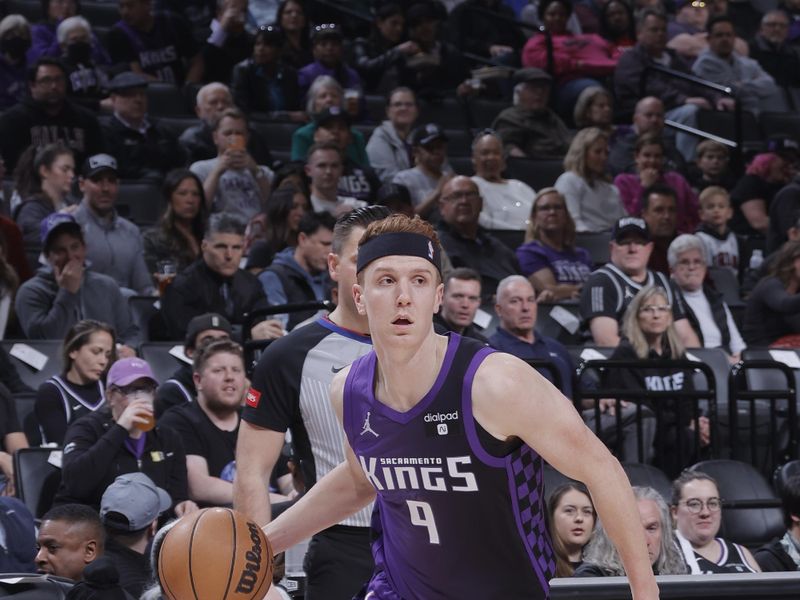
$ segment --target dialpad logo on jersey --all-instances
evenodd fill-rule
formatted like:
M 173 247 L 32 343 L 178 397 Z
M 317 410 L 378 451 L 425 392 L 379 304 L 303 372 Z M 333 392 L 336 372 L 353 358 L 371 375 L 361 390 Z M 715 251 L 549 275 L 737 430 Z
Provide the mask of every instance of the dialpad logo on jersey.
M 250 388 L 247 393 L 246 398 L 246 405 L 253 408 L 257 408 L 259 404 L 261 396 L 261 392 L 258 391 L 252 388 Z
M 443 436 L 461 434 L 462 430 L 461 422 L 458 411 L 446 413 L 439 412 L 426 414 L 423 419 L 425 426 L 426 435 L 429 437 Z
M 414 490 L 466 492 L 478 492 L 477 478 L 471 469 L 472 460 L 470 456 L 428 457 L 367 457 L 359 455 L 359 461 L 368 480 L 378 491 L 405 490 Z

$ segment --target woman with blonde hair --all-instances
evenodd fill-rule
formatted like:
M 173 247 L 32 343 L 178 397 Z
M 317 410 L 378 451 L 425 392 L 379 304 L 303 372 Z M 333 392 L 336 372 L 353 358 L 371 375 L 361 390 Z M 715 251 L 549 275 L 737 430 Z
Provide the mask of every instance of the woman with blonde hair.
M 591 127 L 597 127 L 610 136 L 614 135 L 615 129 L 613 122 L 613 99 L 611 93 L 603 87 L 593 86 L 583 90 L 576 101 L 573 117 L 576 127 L 580 129 Z
M 589 127 L 578 132 L 571 144 L 564 160 L 565 172 L 556 180 L 555 187 L 565 198 L 568 210 L 575 222 L 577 232 L 597 232 L 610 230 L 618 219 L 627 216 L 618 189 L 612 184 L 606 170 L 609 152 L 609 135 L 598 127 Z
M 557 301 L 576 298 L 580 295 L 581 287 L 591 273 L 592 267 L 591 257 L 586 249 L 575 246 L 576 225 L 567 209 L 566 201 L 556 188 L 548 187 L 540 190 L 535 196 L 524 243 L 516 251 L 522 274 L 528 278 L 536 291 L 539 301 Z
M 609 384 L 618 389 L 649 391 L 693 391 L 692 371 L 682 367 L 665 366 L 663 363 L 648 367 L 647 362 L 685 358 L 685 349 L 674 326 L 672 308 L 667 290 L 659 286 L 650 285 L 641 289 L 631 301 L 623 317 L 622 332 L 624 336 L 610 358 L 612 360 L 642 360 L 641 367 L 608 370 L 606 374 Z M 698 423 L 694 420 L 691 407 L 677 399 L 660 398 L 656 401 L 644 401 L 643 413 L 650 417 L 654 415 L 658 422 L 655 438 L 655 445 L 659 450 L 654 462 L 669 475 L 675 475 L 693 459 L 696 454 L 694 430 Z M 699 419 L 699 440 L 702 447 L 709 443 L 709 420 L 702 415 Z M 654 455 L 652 444 L 645 444 L 644 453 L 645 463 Z

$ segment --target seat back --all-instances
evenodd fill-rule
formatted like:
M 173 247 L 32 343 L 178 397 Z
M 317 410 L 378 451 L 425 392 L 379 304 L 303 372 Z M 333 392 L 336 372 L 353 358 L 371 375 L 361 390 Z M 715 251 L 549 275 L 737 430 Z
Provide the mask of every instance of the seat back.
M 609 244 L 611 240 L 611 232 L 582 232 L 576 234 L 575 246 L 584 248 L 588 251 L 594 265 L 598 266 L 606 264 L 610 259 L 610 251 Z
M 24 383 L 35 390 L 46 380 L 52 376 L 60 373 L 62 369 L 61 348 L 63 342 L 59 340 L 1 340 L 0 344 L 9 356 L 11 363 Z M 15 356 L 11 353 L 16 353 L 15 346 L 20 350 L 26 346 L 46 356 L 47 360 L 41 368 L 37 368 Z
M 61 480 L 61 468 L 51 463 L 54 462 L 60 463 L 60 456 L 61 448 L 44 447 L 19 449 L 14 455 L 15 481 L 18 497 L 37 519 L 42 517 L 51 506 Z
M 298 129 L 298 125 L 293 123 L 267 122 L 252 121 L 249 126 L 260 136 L 270 149 L 270 151 L 291 151 L 292 139 L 294 132 Z
M 700 461 L 692 466 L 688 470 L 705 472 L 717 481 L 720 496 L 723 501 L 721 536 L 741 544 L 753 547 L 767 542 L 785 531 L 780 501 L 764 476 L 751 465 L 740 461 L 724 459 Z
M 573 480 L 568 477 L 547 463 L 544 463 L 543 475 L 544 495 L 545 504 L 547 503 L 555 490 L 560 486 Z
M 160 384 L 164 382 L 171 377 L 176 370 L 185 363 L 180 359 L 171 354 L 170 351 L 177 346 L 182 347 L 182 342 L 147 342 L 140 345 L 139 352 L 141 356 L 150 366 L 156 378 Z
M 668 505 L 671 498 L 671 489 L 672 485 L 670 480 L 665 473 L 656 467 L 648 464 L 640 463 L 622 463 L 623 470 L 625 471 L 632 486 L 649 487 L 655 489 L 664 499 Z
M 194 117 L 195 115 L 181 89 L 172 83 L 150 82 L 147 88 L 148 104 L 148 109 L 150 114 L 157 117 L 162 117 L 185 116 Z
M 579 305 L 575 304 L 557 303 L 559 304 L 540 303 L 537 310 L 536 325 L 536 330 L 546 336 L 554 338 L 565 345 L 576 345 L 581 341 Z
M 146 342 L 155 341 L 165 341 L 166 334 L 168 330 L 164 323 L 162 314 L 160 311 L 160 304 L 159 299 L 151 296 L 130 296 L 128 301 L 133 321 L 138 327 L 141 334 L 141 339 Z
M 119 186 L 119 191 L 115 206 L 119 214 L 123 217 L 142 227 L 153 226 L 158 220 L 166 205 L 162 197 L 160 188 L 154 182 L 142 181 L 122 181 Z
M 35 398 L 35 394 L 29 393 L 14 393 L 13 398 L 18 420 L 27 439 L 30 446 L 37 446 L 41 444 L 41 434 L 38 421 L 34 412 Z
M 0 598 L 7 597 L 13 597 L 17 600 L 62 600 L 66 599 L 70 589 L 76 585 L 74 581 L 51 575 L 43 575 L 27 573 L 17 574 L 5 573 L 0 576 Z
M 714 376 L 718 414 L 727 412 L 729 394 L 729 386 L 730 364 L 724 351 L 719 348 L 692 348 L 687 351 L 687 358 L 696 359 L 712 368 Z M 701 371 L 695 371 L 693 377 L 694 389 L 703 390 L 708 390 L 710 385 Z M 705 401 L 701 401 L 701 406 L 705 406 Z
M 510 179 L 517 179 L 526 183 L 537 191 L 545 187 L 553 186 L 558 177 L 564 172 L 562 160 L 537 160 L 524 158 L 511 157 L 507 159 L 506 177 Z
M 731 307 L 739 307 L 745 305 L 741 298 L 739 281 L 736 275 L 730 269 L 721 267 L 709 267 L 708 273 L 713 282 L 715 287 L 722 295 L 725 302 Z

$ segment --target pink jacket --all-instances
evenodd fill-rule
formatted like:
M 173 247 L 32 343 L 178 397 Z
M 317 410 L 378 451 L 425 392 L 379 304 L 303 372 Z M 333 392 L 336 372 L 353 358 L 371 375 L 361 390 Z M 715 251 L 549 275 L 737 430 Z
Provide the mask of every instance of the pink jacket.
M 620 52 L 613 44 L 596 34 L 582 34 L 578 35 L 567 33 L 552 36 L 553 47 L 554 75 L 560 84 L 583 76 L 592 77 L 603 77 L 611 74 L 616 66 Z M 522 51 L 522 64 L 526 67 L 536 67 L 547 70 L 548 66 L 546 38 L 545 34 L 536 34 L 529 39 Z
M 675 191 L 677 200 L 677 225 L 678 233 L 694 233 L 699 222 L 699 204 L 697 196 L 683 176 L 676 172 L 671 171 L 663 174 L 660 183 L 664 183 Z M 641 212 L 641 198 L 643 190 L 638 174 L 623 173 L 616 176 L 613 182 L 619 190 L 623 204 L 630 215 L 639 216 Z

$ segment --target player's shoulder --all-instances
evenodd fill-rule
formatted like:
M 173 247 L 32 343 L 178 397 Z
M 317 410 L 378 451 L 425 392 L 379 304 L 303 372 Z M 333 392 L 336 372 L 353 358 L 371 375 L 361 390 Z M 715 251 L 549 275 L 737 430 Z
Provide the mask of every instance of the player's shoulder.
M 475 383 L 488 388 L 500 390 L 509 385 L 519 381 L 534 371 L 531 367 L 519 358 L 506 352 L 494 351 L 485 356 L 478 366 L 475 375 Z
M 294 330 L 288 334 L 270 343 L 262 352 L 257 369 L 271 369 L 277 367 L 284 368 L 298 365 L 294 363 L 301 363 L 308 352 L 316 346 L 326 337 L 332 333 L 318 322 L 313 322 Z

